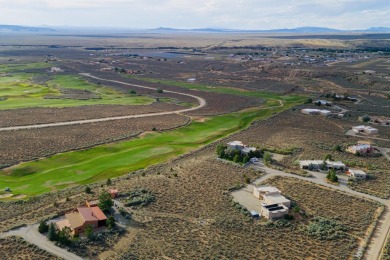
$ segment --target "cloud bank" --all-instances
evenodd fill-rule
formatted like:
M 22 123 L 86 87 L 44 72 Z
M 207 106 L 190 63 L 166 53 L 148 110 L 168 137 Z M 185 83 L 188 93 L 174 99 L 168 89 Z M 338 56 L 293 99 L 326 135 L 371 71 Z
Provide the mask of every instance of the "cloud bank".
M 179 28 L 201 28 L 210 27 L 244 29 L 263 29 L 290 28 L 304 26 L 314 26 L 329 27 L 341 29 L 361 29 L 376 26 L 390 27 L 390 1 L 386 0 L 249 0 L 65 0 L 0 0 L 0 24 L 38 25 L 71 26 L 117 27 L 138 28 L 172 27 Z

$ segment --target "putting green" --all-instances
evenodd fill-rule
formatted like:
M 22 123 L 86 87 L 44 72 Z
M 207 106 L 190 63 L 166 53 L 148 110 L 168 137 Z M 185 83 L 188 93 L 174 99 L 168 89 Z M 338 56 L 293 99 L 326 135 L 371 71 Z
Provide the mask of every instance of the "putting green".
M 123 105 L 137 105 L 150 104 L 155 101 L 152 98 L 121 93 L 111 88 L 101 85 L 92 84 L 76 76 L 66 75 L 57 75 L 53 76 L 53 80 L 48 81 L 45 86 L 31 83 L 31 78 L 34 74 L 18 73 L 10 76 L 0 77 L 0 98 L 7 98 L 4 100 L 0 101 L 0 109 L 10 109 L 36 107 L 68 107 L 88 105 L 114 104 Z M 65 98 L 47 98 L 48 96 L 55 97 L 60 97 L 62 94 L 59 88 L 84 90 L 89 91 L 100 98 L 84 100 Z

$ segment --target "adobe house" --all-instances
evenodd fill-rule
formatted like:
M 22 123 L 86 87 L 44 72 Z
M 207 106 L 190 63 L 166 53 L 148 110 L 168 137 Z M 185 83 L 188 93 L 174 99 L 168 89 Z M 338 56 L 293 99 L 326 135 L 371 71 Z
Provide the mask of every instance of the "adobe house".
M 76 208 L 76 210 L 70 213 L 65 214 L 65 220 L 60 221 L 56 222 L 57 227 L 60 231 L 65 227 L 69 227 L 73 236 L 84 232 L 87 226 L 91 225 L 95 228 L 97 228 L 105 226 L 107 218 L 100 208 L 97 206 L 88 207 L 90 206 L 83 206 Z

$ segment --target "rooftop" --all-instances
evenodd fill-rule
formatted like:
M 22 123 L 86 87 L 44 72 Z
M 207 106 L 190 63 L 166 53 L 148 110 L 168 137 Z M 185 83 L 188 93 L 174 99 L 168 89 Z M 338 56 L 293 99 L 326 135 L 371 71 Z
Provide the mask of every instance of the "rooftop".
M 287 198 L 280 194 L 267 194 L 269 195 L 265 195 L 264 198 L 268 198 L 274 202 L 274 203 L 278 204 L 287 202 L 291 202 Z
M 81 217 L 85 222 L 90 221 L 98 221 L 107 219 L 106 217 L 99 207 L 90 207 L 92 208 L 86 207 L 78 207 L 77 209 Z
M 73 229 L 75 229 L 79 227 L 83 226 L 84 222 L 84 221 L 81 216 L 78 212 L 73 212 L 71 213 L 65 214 L 65 216 L 69 223 L 69 226 Z
M 281 191 L 275 187 L 267 185 L 263 185 L 261 186 L 255 187 L 259 192 L 264 193 L 280 193 Z
M 233 146 L 244 146 L 242 142 L 240 141 L 231 141 L 233 142 L 229 142 L 228 145 Z

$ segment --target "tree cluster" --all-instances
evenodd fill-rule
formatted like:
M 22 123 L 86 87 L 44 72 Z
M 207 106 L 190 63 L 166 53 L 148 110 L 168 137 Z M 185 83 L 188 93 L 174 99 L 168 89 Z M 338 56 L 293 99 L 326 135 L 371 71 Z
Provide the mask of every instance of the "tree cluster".
M 235 149 L 228 148 L 226 145 L 220 144 L 217 147 L 216 152 L 219 158 L 224 159 L 235 162 L 236 163 L 245 163 L 249 162 L 250 159 L 254 157 L 258 158 L 262 157 L 262 154 L 260 150 L 252 151 L 251 150 L 248 154 L 244 154 L 240 151 Z
M 334 182 L 338 182 L 338 178 L 336 174 L 336 171 L 333 169 L 329 170 L 329 171 L 326 177 L 329 181 Z

